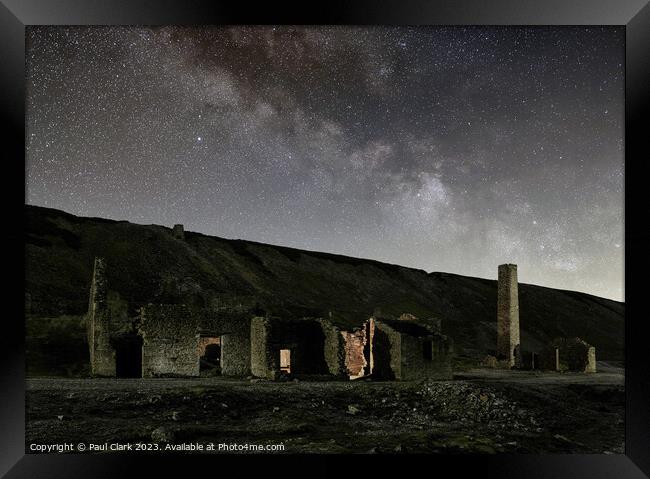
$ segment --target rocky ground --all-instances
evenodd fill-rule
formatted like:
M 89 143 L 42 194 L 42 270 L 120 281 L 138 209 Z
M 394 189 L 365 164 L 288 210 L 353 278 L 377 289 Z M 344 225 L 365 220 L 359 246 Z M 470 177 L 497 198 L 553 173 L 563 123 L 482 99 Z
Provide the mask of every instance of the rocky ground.
M 528 453 L 624 453 L 624 370 L 603 364 L 600 372 L 592 375 L 527 372 L 512 372 L 478 369 L 458 374 L 453 381 L 395 382 L 325 382 L 303 381 L 275 382 L 218 378 L 176 379 L 82 379 L 36 378 L 27 380 L 26 413 L 26 442 L 28 453 L 32 444 L 57 444 L 66 443 L 79 444 L 152 444 L 146 448 L 164 451 L 166 446 L 185 447 L 189 444 L 215 444 L 216 453 L 220 444 L 282 444 L 285 453 L 487 453 L 507 452 Z

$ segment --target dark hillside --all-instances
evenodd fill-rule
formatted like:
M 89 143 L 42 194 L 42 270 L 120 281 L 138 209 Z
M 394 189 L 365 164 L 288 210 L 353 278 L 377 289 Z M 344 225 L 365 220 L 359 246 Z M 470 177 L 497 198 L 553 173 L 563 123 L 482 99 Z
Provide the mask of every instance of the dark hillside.
M 376 309 L 389 316 L 409 312 L 421 317 L 434 316 L 442 319 L 444 332 L 452 336 L 460 353 L 479 356 L 494 348 L 496 339 L 496 281 L 425 271 L 367 260 L 238 240 L 231 240 L 188 232 L 184 241 L 173 238 L 170 228 L 94 218 L 81 218 L 56 210 L 26 205 L 26 309 L 28 321 L 42 321 L 65 317 L 76 321 L 73 331 L 79 331 L 78 320 L 86 312 L 93 257 L 106 257 L 109 287 L 113 292 L 113 300 L 122 302 L 131 316 L 141 304 L 152 302 L 179 302 L 216 308 L 235 307 L 258 307 L 277 315 L 324 316 L 330 311 L 340 322 L 360 324 Z M 580 293 L 520 284 L 520 316 L 524 349 L 533 349 L 556 336 L 579 336 L 596 346 L 599 359 L 623 360 L 624 304 Z M 38 343 L 28 336 L 28 349 L 38 349 Z M 27 327 L 33 334 L 38 337 L 39 327 Z

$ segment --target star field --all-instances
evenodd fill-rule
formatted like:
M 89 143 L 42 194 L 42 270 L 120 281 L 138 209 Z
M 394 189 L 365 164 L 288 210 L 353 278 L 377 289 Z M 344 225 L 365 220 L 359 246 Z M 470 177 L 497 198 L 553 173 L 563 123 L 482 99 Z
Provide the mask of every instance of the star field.
M 498 263 L 518 263 L 520 281 L 585 292 L 619 300 L 623 299 L 623 180 L 624 30 L 614 27 L 237 27 L 29 27 L 27 37 L 27 202 L 83 215 L 167 225 L 183 222 L 186 230 L 374 259 L 423 269 L 495 278 Z

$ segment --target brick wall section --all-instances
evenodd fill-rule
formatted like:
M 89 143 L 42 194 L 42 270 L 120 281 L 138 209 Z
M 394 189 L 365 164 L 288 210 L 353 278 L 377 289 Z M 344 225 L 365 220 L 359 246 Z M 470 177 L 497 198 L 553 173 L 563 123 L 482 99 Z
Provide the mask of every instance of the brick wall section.
M 366 365 L 364 369 L 364 375 L 370 376 L 374 368 L 374 354 L 372 346 L 374 339 L 374 331 L 375 329 L 374 318 L 370 317 L 364 324 L 364 333 L 366 337 L 366 342 L 364 346 L 364 355 L 367 359 Z
M 95 376 L 116 376 L 115 357 L 115 350 L 110 342 L 111 328 L 111 313 L 108 302 L 108 294 L 105 270 L 106 266 L 104 258 L 95 258 L 90 292 L 88 313 L 86 318 L 87 324 L 90 364 L 91 374 Z
M 364 354 L 364 350 L 366 342 L 365 328 L 360 330 L 350 331 L 341 331 L 341 335 L 343 339 L 346 375 L 354 377 L 358 377 L 363 375 L 365 367 L 367 363 Z
M 498 266 L 498 287 L 497 310 L 497 359 L 504 361 L 507 367 L 515 367 L 519 361 L 516 353 L 519 352 L 520 337 L 519 324 L 518 286 L 517 271 L 517 266 L 513 264 L 504 264 Z
M 199 317 L 191 312 L 185 305 L 151 304 L 141 308 L 139 330 L 143 339 L 142 354 L 142 377 L 170 376 L 199 376 Z

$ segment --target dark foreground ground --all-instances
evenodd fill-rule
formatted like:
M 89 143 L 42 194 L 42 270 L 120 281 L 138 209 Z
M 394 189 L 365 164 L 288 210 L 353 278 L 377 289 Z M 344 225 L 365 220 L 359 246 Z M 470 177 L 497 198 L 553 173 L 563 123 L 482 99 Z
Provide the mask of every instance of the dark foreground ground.
M 352 382 L 269 382 L 218 378 L 182 379 L 77 379 L 43 378 L 27 380 L 27 401 L 26 447 L 28 453 L 33 445 L 72 443 L 76 452 L 78 443 L 91 444 L 156 444 L 144 447 L 165 451 L 166 446 L 185 447 L 188 443 L 215 444 L 215 452 L 224 452 L 219 444 L 258 445 L 282 444 L 285 453 L 484 453 L 507 452 L 532 453 L 624 453 L 624 378 L 622 369 L 600 363 L 600 372 L 590 375 L 472 370 L 457 375 L 455 380 L 438 382 L 373 382 L 360 380 Z

